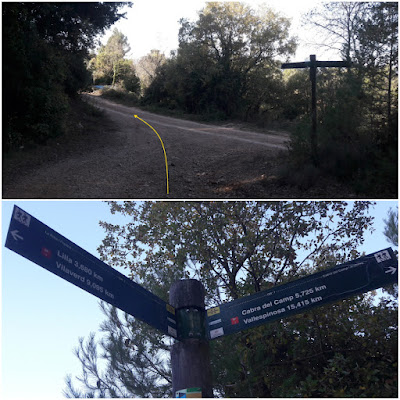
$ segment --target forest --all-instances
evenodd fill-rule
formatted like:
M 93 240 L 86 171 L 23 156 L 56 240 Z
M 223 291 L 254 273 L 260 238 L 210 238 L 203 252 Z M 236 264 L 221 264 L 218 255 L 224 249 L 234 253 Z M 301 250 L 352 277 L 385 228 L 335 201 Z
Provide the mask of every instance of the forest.
M 97 35 L 101 34 L 123 15 L 118 12 L 123 3 L 31 3 L 17 2 L 2 5 L 3 38 L 3 154 L 29 144 L 43 144 L 50 138 L 64 134 L 72 100 L 76 98 L 82 89 L 87 86 L 91 78 L 86 66 L 86 61 L 89 51 L 95 44 Z
M 3 154 L 30 144 L 45 143 L 47 139 L 65 133 L 71 101 L 80 91 L 89 90 L 95 85 L 108 85 L 112 88 L 104 91 L 103 96 L 156 111 L 208 121 L 243 120 L 260 128 L 279 127 L 290 131 L 292 137 L 289 155 L 281 170 L 282 179 L 290 184 L 308 185 L 323 175 L 335 176 L 338 180 L 353 182 L 355 192 L 366 193 L 372 189 L 383 197 L 397 197 L 398 64 L 398 5 L 394 2 L 339 2 L 325 3 L 304 16 L 305 24 L 319 29 L 323 38 L 321 45 L 336 48 L 352 68 L 319 68 L 317 83 L 317 157 L 312 157 L 310 138 L 311 89 L 308 70 L 281 70 L 281 63 L 292 59 L 298 45 L 297 38 L 289 35 L 290 21 L 266 6 L 257 10 L 238 2 L 210 2 L 199 12 L 197 21 L 180 20 L 179 47 L 168 56 L 155 49 L 139 60 L 126 59 L 131 45 L 124 34 L 115 29 L 107 44 L 96 47 L 98 36 L 124 15 L 118 12 L 123 3 L 10 3 L 3 6 L 3 78 L 3 150 Z

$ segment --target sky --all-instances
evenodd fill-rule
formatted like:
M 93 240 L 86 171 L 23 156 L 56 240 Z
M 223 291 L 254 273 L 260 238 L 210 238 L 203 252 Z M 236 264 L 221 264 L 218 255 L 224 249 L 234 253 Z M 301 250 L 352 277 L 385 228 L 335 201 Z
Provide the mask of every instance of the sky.
M 127 57 L 136 60 L 147 54 L 153 49 L 158 49 L 169 57 L 170 51 L 178 48 L 179 19 L 186 18 L 192 21 L 197 20 L 198 13 L 207 3 L 203 0 L 172 0 L 163 2 L 158 0 L 134 0 L 131 8 L 125 7 L 124 11 L 128 12 L 125 19 L 121 19 L 109 29 L 101 38 L 102 44 L 106 43 L 115 27 L 128 37 L 131 50 Z M 308 43 L 313 39 L 313 32 L 301 25 L 300 17 L 318 4 L 320 0 L 304 0 L 300 1 L 286 0 L 246 0 L 245 3 L 256 9 L 261 4 L 266 4 L 276 11 L 292 20 L 291 35 L 298 36 L 300 40 L 300 45 L 292 61 L 302 61 L 308 59 L 310 54 L 315 54 L 323 56 L 325 60 L 335 59 L 340 55 L 329 53 Z
M 111 215 L 107 203 L 97 201 L 2 201 L 2 285 L 1 367 L 0 398 L 8 400 L 29 398 L 42 400 L 63 398 L 62 391 L 65 386 L 64 379 L 67 374 L 74 376 L 79 375 L 81 370 L 80 363 L 73 353 L 73 349 L 78 346 L 78 337 L 88 337 L 89 333 L 98 331 L 99 326 L 105 318 L 100 310 L 97 298 L 4 247 L 6 237 L 14 204 L 21 208 L 98 258 L 97 249 L 105 235 L 103 229 L 98 225 L 99 220 L 123 224 L 123 217 Z M 369 253 L 390 247 L 383 234 L 384 223 L 388 210 L 396 207 L 397 201 L 379 201 L 372 214 L 376 217 L 374 235 L 367 234 L 365 244 L 359 249 Z

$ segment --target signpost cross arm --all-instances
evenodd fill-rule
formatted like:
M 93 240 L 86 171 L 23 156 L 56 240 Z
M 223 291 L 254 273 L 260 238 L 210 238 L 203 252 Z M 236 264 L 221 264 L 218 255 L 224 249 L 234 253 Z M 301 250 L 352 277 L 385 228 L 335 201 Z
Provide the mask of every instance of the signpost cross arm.
M 350 63 L 343 61 L 316 61 L 316 55 L 310 55 L 310 61 L 308 62 L 282 63 L 281 67 L 282 69 L 303 68 L 310 68 L 311 92 L 311 122 L 312 122 L 310 139 L 311 151 L 311 157 L 314 164 L 318 166 L 317 138 L 317 112 L 316 89 L 316 79 L 317 67 L 351 67 Z

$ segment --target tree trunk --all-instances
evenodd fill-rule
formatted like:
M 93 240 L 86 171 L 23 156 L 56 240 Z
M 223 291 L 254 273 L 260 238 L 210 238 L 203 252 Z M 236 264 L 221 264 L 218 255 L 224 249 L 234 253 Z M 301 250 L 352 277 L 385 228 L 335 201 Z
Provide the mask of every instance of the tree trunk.
M 388 108 L 387 112 L 388 118 L 388 124 L 390 123 L 391 113 L 391 98 L 392 80 L 392 76 L 393 70 L 392 72 L 393 66 L 393 40 L 391 37 L 390 46 L 390 52 L 389 65 L 388 86 Z M 391 25 L 393 25 L 393 15 L 391 12 Z
M 114 88 L 116 77 L 117 67 L 117 63 L 114 63 L 113 68 L 113 78 L 112 85 Z
M 391 96 L 392 78 L 392 47 L 391 49 L 389 65 L 388 87 L 388 110 L 387 115 L 388 113 L 388 123 L 390 122 L 391 112 Z

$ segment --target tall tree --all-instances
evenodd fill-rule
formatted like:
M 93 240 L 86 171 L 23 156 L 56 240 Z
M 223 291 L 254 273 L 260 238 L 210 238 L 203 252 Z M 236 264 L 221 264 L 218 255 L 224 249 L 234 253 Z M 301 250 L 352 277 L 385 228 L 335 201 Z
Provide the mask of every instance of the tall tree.
M 105 46 L 101 46 L 98 54 L 94 61 L 94 66 L 91 68 L 94 69 L 94 78 L 96 79 L 104 77 L 110 79 L 113 86 L 115 85 L 117 79 L 123 71 L 124 67 L 124 61 L 126 54 L 131 50 L 126 36 L 116 28 L 115 28 L 112 34 L 108 40 Z
M 319 33 L 316 40 L 319 46 L 335 50 L 341 53 L 344 60 L 351 62 L 355 58 L 355 54 L 359 47 L 358 36 L 358 31 L 360 22 L 368 7 L 368 3 L 364 2 L 327 2 L 321 4 L 313 9 L 303 17 L 303 25 L 313 25 Z
M 371 229 L 373 218 L 368 215 L 370 202 L 356 202 L 352 205 L 341 202 L 257 202 L 113 203 L 110 212 L 127 216 L 127 224 L 119 225 L 102 222 L 107 234 L 99 250 L 104 260 L 112 266 L 125 268 L 131 278 L 166 300 L 170 285 L 177 279 L 194 278 L 201 280 L 206 289 L 206 302 L 208 307 L 266 289 L 359 256 L 358 247 L 364 240 L 364 232 Z M 396 392 L 396 358 L 397 334 L 396 303 L 388 299 L 374 307 L 371 294 L 355 297 L 305 314 L 299 315 L 212 342 L 212 362 L 216 396 L 269 397 L 299 396 L 338 397 L 346 393 L 353 396 L 392 395 Z M 98 380 L 108 396 L 114 393 L 135 396 L 171 396 L 169 358 L 170 340 L 128 316 L 118 317 L 114 309 L 106 309 L 108 319 L 102 328 L 106 336 L 99 344 L 104 351 L 105 369 L 100 369 L 92 336 L 84 343 L 83 338 L 77 351 L 82 363 L 82 379 L 88 393 L 99 396 Z M 70 392 L 73 396 L 72 383 L 69 379 Z
M 136 65 L 137 73 L 141 83 L 142 89 L 147 89 L 156 77 L 156 71 L 165 63 L 166 59 L 165 55 L 158 50 L 154 49 L 147 55 L 140 58 Z
M 375 78 L 378 74 L 385 77 L 386 89 L 387 121 L 390 121 L 392 112 L 393 103 L 392 98 L 394 94 L 392 90 L 396 91 L 396 87 L 393 88 L 393 82 L 397 78 L 398 70 L 398 2 L 380 2 L 378 3 L 372 3 L 367 11 L 360 20 L 357 29 L 358 36 L 360 44 L 360 48 L 356 55 L 358 62 L 365 68 L 369 77 L 375 85 L 380 81 Z
M 398 247 L 398 232 L 399 228 L 398 219 L 398 209 L 395 210 L 391 209 L 388 213 L 387 219 L 384 220 L 385 224 L 385 227 L 384 234 L 389 242 L 395 246 Z
M 21 3 L 6 3 L 2 5 L 3 23 L 3 151 L 32 142 L 40 142 L 63 132 L 70 97 L 76 95 L 78 90 L 87 84 L 87 76 L 84 61 L 89 48 L 94 46 L 95 37 L 124 15 L 119 12 L 124 3 L 69 3 L 55 2 L 51 3 L 23 2 Z
M 351 62 L 351 67 L 344 71 L 321 71 L 319 75 L 318 88 L 319 98 L 318 109 L 318 125 L 320 163 L 319 170 L 324 174 L 329 174 L 347 182 L 353 181 L 354 189 L 359 192 L 368 192 L 375 191 L 392 196 L 396 190 L 398 157 L 397 110 L 397 77 L 397 32 L 398 28 L 397 3 L 381 2 L 331 2 L 321 4 L 306 15 L 303 22 L 317 29 L 316 40 L 321 47 L 327 46 L 339 52 L 346 61 Z M 294 162 L 294 168 L 303 176 L 307 167 L 304 161 L 304 155 L 310 145 L 304 139 L 304 133 L 308 128 L 299 126 L 298 132 L 294 136 L 292 142 L 294 151 L 291 158 Z M 315 171 L 311 170 L 310 176 L 316 176 Z
M 397 90 L 393 85 L 397 76 L 398 62 L 398 4 L 394 2 L 331 2 L 325 3 L 309 12 L 304 18 L 305 24 L 315 26 L 321 34 L 318 40 L 319 46 L 326 46 L 340 51 L 344 59 L 353 63 L 353 68 L 348 70 L 351 75 L 353 70 L 363 82 L 362 92 L 359 91 L 361 96 L 369 96 L 370 108 L 369 114 L 375 114 L 372 118 L 378 121 L 373 128 L 385 127 L 391 118 L 393 104 L 392 99 Z M 379 104 L 382 90 L 386 95 L 386 124 L 382 124 L 381 112 Z
M 289 20 L 266 8 L 262 8 L 257 12 L 247 5 L 237 2 L 211 2 L 199 13 L 198 21 L 194 22 L 182 19 L 179 34 L 179 49 L 176 57 L 170 64 L 170 68 L 164 68 L 162 72 L 171 74 L 178 85 L 172 93 L 164 88 L 166 97 L 172 98 L 187 111 L 195 113 L 207 112 L 210 108 L 229 116 L 235 115 L 252 108 L 257 110 L 265 93 L 261 92 L 252 97 L 253 89 L 260 86 L 260 78 L 264 75 L 264 82 L 268 87 L 268 81 L 274 77 L 270 69 L 279 69 L 275 58 L 293 53 L 296 47 L 295 40 L 289 37 Z M 163 80 L 154 80 L 154 86 L 161 85 Z M 155 90 L 150 87 L 148 94 Z

